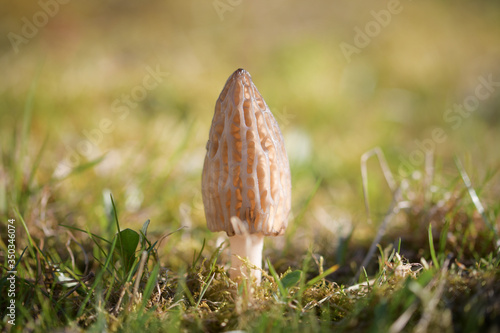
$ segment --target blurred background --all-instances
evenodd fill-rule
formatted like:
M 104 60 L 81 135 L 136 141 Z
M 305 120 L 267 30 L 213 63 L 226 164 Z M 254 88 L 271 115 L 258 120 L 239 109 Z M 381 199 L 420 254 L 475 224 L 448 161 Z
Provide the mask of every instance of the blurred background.
M 205 238 L 210 252 L 225 235 L 210 233 L 206 227 L 201 196 L 201 171 L 215 102 L 229 75 L 239 67 L 248 70 L 281 127 L 289 154 L 293 180 L 292 219 L 286 236 L 266 241 L 266 252 L 282 270 L 310 247 L 332 265 L 347 258 L 338 256 L 343 241 L 350 240 L 351 256 L 363 256 L 367 250 L 358 244 L 370 244 L 393 196 L 375 159 L 367 163 L 372 224 L 368 224 L 364 205 L 360 169 L 360 155 L 377 146 L 383 150 L 397 183 L 405 180 L 414 186 L 404 194 L 413 207 L 423 190 L 430 193 L 430 202 L 445 202 L 457 192 L 465 192 L 453 159 L 459 156 L 486 208 L 498 211 L 500 192 L 498 169 L 500 161 L 500 3 L 496 1 L 266 1 L 221 0 L 199 1 L 99 1 L 42 0 L 3 3 L 0 24 L 0 125 L 1 131 L 0 210 L 4 219 L 13 215 L 13 208 L 18 206 L 34 237 L 44 238 L 46 246 L 62 241 L 69 231 L 58 224 L 77 226 L 111 238 L 115 231 L 109 212 L 109 192 L 115 197 L 121 225 L 138 230 L 147 219 L 151 220 L 149 232 L 154 240 L 183 226 L 187 227 L 164 240 L 160 250 L 164 264 L 174 267 L 190 260 Z M 389 228 L 409 237 L 408 213 L 391 220 Z M 430 176 L 424 167 L 424 152 L 432 151 L 434 171 Z M 422 190 L 422 179 L 432 177 L 432 186 Z M 288 258 L 280 267 L 279 257 Z

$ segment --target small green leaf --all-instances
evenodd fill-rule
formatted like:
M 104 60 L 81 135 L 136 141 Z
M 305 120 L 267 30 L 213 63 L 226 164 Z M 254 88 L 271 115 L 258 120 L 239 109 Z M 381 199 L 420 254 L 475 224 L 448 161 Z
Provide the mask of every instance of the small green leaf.
M 301 277 L 302 271 L 298 270 L 296 270 L 289 273 L 283 277 L 281 278 L 281 282 L 284 288 L 287 289 L 294 286 L 299 282 Z
M 128 272 L 132 265 L 135 259 L 135 252 L 139 243 L 139 238 L 140 238 L 138 233 L 128 228 L 123 230 L 119 234 L 119 238 L 121 238 L 121 242 L 118 246 L 119 251 L 126 272 Z

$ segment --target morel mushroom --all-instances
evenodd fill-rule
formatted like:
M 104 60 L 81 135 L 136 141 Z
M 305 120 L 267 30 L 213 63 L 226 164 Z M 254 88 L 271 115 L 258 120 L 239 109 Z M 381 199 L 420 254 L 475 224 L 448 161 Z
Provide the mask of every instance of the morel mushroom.
M 232 268 L 230 272 L 231 279 L 236 280 L 242 276 L 251 277 L 242 270 L 242 263 L 235 255 L 246 259 L 259 269 L 252 269 L 251 274 L 260 283 L 261 277 L 263 237 L 282 235 L 286 229 L 291 205 L 291 179 L 288 159 L 282 135 L 276 121 L 264 100 L 252 81 L 250 74 L 245 69 L 238 69 L 228 79 L 216 103 L 214 116 L 212 121 L 202 175 L 202 194 L 208 228 L 212 231 L 225 231 L 230 238 L 230 248 L 232 255 Z

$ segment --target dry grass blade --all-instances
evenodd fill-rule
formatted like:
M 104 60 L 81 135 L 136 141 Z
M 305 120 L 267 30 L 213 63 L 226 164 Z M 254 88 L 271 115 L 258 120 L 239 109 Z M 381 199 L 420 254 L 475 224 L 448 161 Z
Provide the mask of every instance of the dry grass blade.
M 353 283 L 357 282 L 363 269 L 363 268 L 367 266 L 376 250 L 378 244 L 385 233 L 386 226 L 394 214 L 396 214 L 399 210 L 398 203 L 401 190 L 397 188 L 393 195 L 393 198 L 390 205 L 388 210 L 381 224 L 373 241 L 370 246 L 369 250 L 362 263 L 357 273 L 351 282 Z
M 424 311 L 419 321 L 414 330 L 415 333 L 422 333 L 427 332 L 428 327 L 431 321 L 432 317 L 444 291 L 444 288 L 446 284 L 446 277 L 450 260 L 446 259 L 444 263 L 440 274 L 436 277 L 439 282 L 437 287 L 431 298 L 424 305 Z
M 237 216 L 234 216 L 230 218 L 230 222 L 236 235 L 240 235 L 247 236 L 249 235 L 249 233 L 247 225 L 240 220 Z
M 123 300 L 125 294 L 128 289 L 130 282 L 126 282 L 123 286 L 117 303 L 114 308 L 112 312 L 113 313 L 116 315 L 119 313 L 120 307 Z
M 402 331 L 405 327 L 418 307 L 417 303 L 416 302 L 412 304 L 408 308 L 391 326 L 389 330 L 389 333 L 398 333 Z
M 363 190 L 364 199 L 367 216 L 369 225 L 371 222 L 371 215 L 369 206 L 368 185 L 367 160 L 373 156 L 377 156 L 380 166 L 390 190 L 394 194 L 397 188 L 397 186 L 384 155 L 382 151 L 379 147 L 375 147 L 375 148 L 364 153 L 361 157 L 360 162 Z
M 89 266 L 89 259 L 87 253 L 82 245 L 76 239 L 73 234 L 69 231 L 67 231 L 68 234 L 70 238 L 66 243 L 66 247 L 70 255 L 72 263 L 73 269 L 75 269 L 75 260 L 74 255 L 70 247 L 71 241 L 72 241 L 79 246 L 82 251 L 84 258 L 85 265 L 85 269 L 82 276 L 86 276 L 88 274 Z
M 136 297 L 138 297 L 139 293 L 139 286 L 142 276 L 148 255 L 147 251 L 143 251 L 142 253 L 138 271 L 136 277 L 133 290 L 132 298 L 128 307 L 133 306 Z
M 460 173 L 462 179 L 466 187 L 474 205 L 483 218 L 483 220 L 487 226 L 495 235 L 497 242 L 499 238 L 497 229 L 492 225 L 492 224 L 486 215 L 484 208 L 475 190 L 472 185 L 472 183 L 468 175 L 459 158 L 455 156 L 455 162 L 458 169 Z

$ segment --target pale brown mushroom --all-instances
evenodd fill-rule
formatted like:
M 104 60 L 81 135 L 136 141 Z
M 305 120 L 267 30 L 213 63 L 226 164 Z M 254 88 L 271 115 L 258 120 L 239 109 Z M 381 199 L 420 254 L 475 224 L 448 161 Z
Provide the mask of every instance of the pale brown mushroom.
M 235 255 L 246 259 L 258 268 L 250 272 L 260 284 L 261 276 L 263 240 L 265 236 L 277 236 L 283 234 L 287 226 L 291 203 L 291 179 L 288 159 L 282 135 L 276 121 L 267 105 L 252 81 L 250 74 L 245 69 L 238 69 L 228 79 L 216 103 L 214 116 L 212 122 L 202 176 L 202 194 L 208 228 L 212 231 L 225 231 L 230 238 L 230 248 L 232 255 L 232 268 L 229 274 L 234 281 L 243 276 L 250 277 L 242 269 L 242 263 Z

